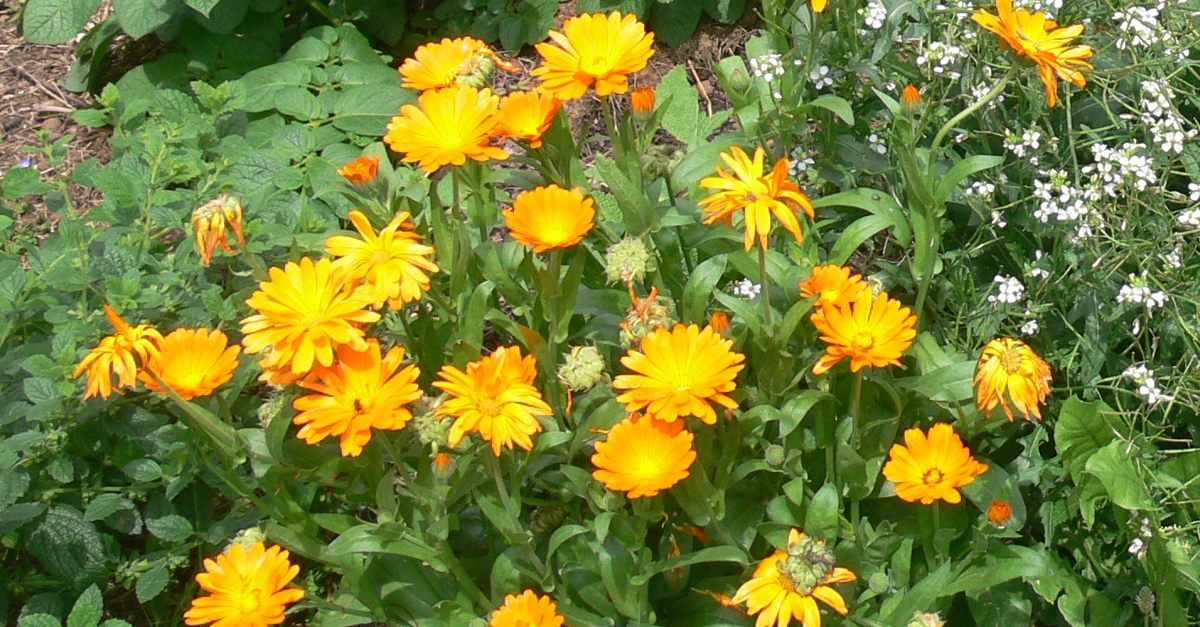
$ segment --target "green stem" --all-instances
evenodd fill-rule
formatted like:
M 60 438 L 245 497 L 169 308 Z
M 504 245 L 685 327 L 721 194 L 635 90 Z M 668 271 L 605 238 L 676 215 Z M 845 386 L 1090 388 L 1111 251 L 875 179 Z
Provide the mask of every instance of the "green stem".
M 774 335 L 770 330 L 772 326 L 772 308 L 770 302 L 770 278 L 767 270 L 766 247 L 759 245 L 759 268 L 763 313 L 763 324 L 765 329 L 768 329 L 768 335 Z
M 450 169 L 452 178 L 453 212 L 456 218 L 466 222 L 466 217 L 461 207 L 460 184 L 461 186 L 460 177 L 461 179 L 460 167 L 455 166 Z
M 239 249 L 242 255 L 251 269 L 255 280 L 261 282 L 269 280 L 269 273 L 260 261 L 250 253 L 247 245 L 240 245 Z
M 500 458 L 495 455 L 490 455 L 486 450 L 480 455 L 483 457 L 496 485 L 497 491 L 503 507 L 509 516 L 513 529 L 519 529 L 521 526 L 519 522 L 519 516 L 520 510 L 519 506 L 514 502 L 504 481 L 503 474 L 500 464 Z
M 217 420 L 215 416 L 184 399 L 156 373 L 147 368 L 142 370 L 150 375 L 157 384 L 168 396 L 175 405 L 182 410 L 184 415 L 191 426 L 204 433 L 217 445 L 227 459 L 230 460 L 245 448 L 243 444 L 235 431 L 229 425 Z
M 478 586 L 463 567 L 448 542 L 439 542 L 441 558 L 459 583 L 463 585 L 478 605 L 485 613 L 494 610 L 494 605 L 489 598 Z
M 851 446 L 854 451 L 861 453 L 861 439 L 862 421 L 860 417 L 861 411 L 861 405 L 862 387 L 865 371 L 860 369 L 854 376 L 851 398 L 850 414 L 851 426 Z M 859 499 L 852 495 L 850 512 L 852 528 L 857 531 L 859 523 Z
M 941 143 L 945 137 L 956 125 L 992 100 L 1001 93 L 1015 74 L 1018 66 L 1014 63 L 1007 72 L 991 89 L 975 102 L 960 112 L 945 123 L 936 134 L 930 147 L 928 161 L 931 172 L 937 160 Z

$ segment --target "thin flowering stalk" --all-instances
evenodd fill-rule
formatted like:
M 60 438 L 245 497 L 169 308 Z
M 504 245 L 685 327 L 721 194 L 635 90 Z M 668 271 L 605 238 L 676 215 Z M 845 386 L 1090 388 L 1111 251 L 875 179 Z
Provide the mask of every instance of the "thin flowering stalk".
M 939 130 L 932 141 L 929 152 L 929 168 L 930 176 L 933 176 L 934 166 L 939 155 L 940 144 L 948 133 L 960 122 L 990 102 L 1001 93 L 1015 75 L 1018 69 L 1017 64 L 1014 63 L 1000 80 L 996 82 L 990 90 L 969 106 L 947 121 Z
M 770 302 L 770 277 L 767 269 L 766 250 L 766 246 L 759 246 L 759 269 L 763 315 L 763 321 L 764 327 L 767 331 L 768 336 L 773 336 L 772 315 L 772 308 Z

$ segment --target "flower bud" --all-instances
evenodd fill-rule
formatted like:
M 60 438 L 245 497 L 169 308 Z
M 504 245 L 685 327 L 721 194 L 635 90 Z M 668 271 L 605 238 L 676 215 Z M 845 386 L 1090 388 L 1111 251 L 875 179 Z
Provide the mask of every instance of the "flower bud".
M 496 65 L 494 58 L 491 54 L 479 53 L 464 61 L 459 67 L 456 83 L 482 89 L 488 85 L 488 80 Z
M 635 119 L 639 121 L 645 121 L 652 113 L 655 105 L 656 97 L 655 89 L 651 85 L 634 90 L 631 95 L 631 104 Z
M 582 347 L 578 346 L 572 348 L 558 371 L 558 377 L 572 392 L 581 392 L 589 389 L 601 380 L 605 367 L 603 358 L 595 347 L 591 346 Z
M 638 282 L 642 280 L 650 268 L 651 256 L 645 244 L 640 238 L 628 237 L 607 248 L 605 256 L 605 270 L 608 281 L 614 283 L 619 281 L 625 283 Z
M 944 627 L 945 624 L 939 613 L 928 613 L 916 612 L 905 627 Z
M 910 84 L 904 88 L 901 99 L 901 103 L 904 111 L 910 113 L 919 108 L 922 104 L 922 100 L 919 89 L 915 86 Z
M 455 462 L 452 456 L 446 452 L 439 452 L 432 461 L 431 465 L 434 475 L 442 481 L 446 481 L 452 476 L 455 466 Z
M 415 402 L 413 408 L 413 423 L 419 439 L 423 445 L 431 444 L 436 452 L 439 448 L 449 448 L 448 443 L 449 434 L 453 421 L 434 414 L 443 401 L 443 396 L 431 397 L 426 396 Z
M 1012 517 L 1012 508 L 1008 502 L 1001 500 L 993 500 L 990 505 L 989 510 L 987 515 L 990 522 L 998 527 L 1003 528 Z
M 621 331 L 620 335 L 622 347 L 627 349 L 641 344 L 642 339 L 655 330 L 661 328 L 672 329 L 677 322 L 672 313 L 673 303 L 668 299 L 658 297 L 656 287 L 644 301 L 639 302 L 635 300 L 621 326 Z
M 768 446 L 765 452 L 765 459 L 768 464 L 775 467 L 781 466 L 784 462 L 786 458 L 786 451 L 781 445 L 773 444 Z
M 231 540 L 228 546 L 239 544 L 248 549 L 258 542 L 265 542 L 267 538 L 263 530 L 256 526 L 244 529 L 236 534 Z
M 833 570 L 836 559 L 833 551 L 827 548 L 824 543 L 805 535 L 797 543 L 789 543 L 787 551 L 788 557 L 780 562 L 779 570 L 791 580 L 795 586 L 795 591 L 802 596 L 807 596 L 818 586 L 824 583 Z
M 343 177 L 351 183 L 358 186 L 366 185 L 372 182 L 377 178 L 378 174 L 380 160 L 380 156 L 368 157 L 364 155 L 357 158 L 336 171 Z

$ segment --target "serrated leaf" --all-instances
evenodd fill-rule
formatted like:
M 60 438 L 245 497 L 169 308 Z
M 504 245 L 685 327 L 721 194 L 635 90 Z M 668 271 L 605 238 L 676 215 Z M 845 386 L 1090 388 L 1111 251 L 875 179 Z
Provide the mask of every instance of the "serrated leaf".
M 21 383 L 26 397 L 30 402 L 36 404 L 50 402 L 59 399 L 60 397 L 55 389 L 53 380 L 43 377 L 31 377 L 26 379 Z
M 20 617 L 17 622 L 17 627 L 62 627 L 61 621 L 56 617 L 52 615 L 43 613 L 37 613 L 33 614 L 27 614 Z
M 804 532 L 820 540 L 831 540 L 836 538 L 838 534 L 840 507 L 840 499 L 836 487 L 833 483 L 825 483 L 817 492 L 809 503 L 805 516 Z
M 60 505 L 48 510 L 30 537 L 28 543 L 29 550 L 52 575 L 73 585 L 79 585 L 98 580 L 105 575 L 103 543 L 93 524 L 83 520 L 80 512 L 68 506 Z
M 663 77 L 656 89 L 657 97 L 661 102 L 667 103 L 662 113 L 662 127 L 678 139 L 689 144 L 695 140 L 699 115 L 699 93 L 688 81 L 686 67 L 678 65 Z
M 98 587 L 92 583 L 80 596 L 76 601 L 67 619 L 66 627 L 96 627 L 99 623 L 103 613 L 103 597 Z
M 22 33 L 29 42 L 40 44 L 59 44 L 67 41 L 83 30 L 100 5 L 101 0 L 28 0 L 23 11 Z
M 181 0 L 113 0 L 114 11 L 124 31 L 133 39 L 137 39 L 149 34 L 159 27 L 167 23 L 183 6 Z
M 416 97 L 413 91 L 395 85 L 376 84 L 350 87 L 339 96 L 334 105 L 334 115 L 331 119 L 334 126 L 342 130 L 363 135 L 382 136 L 386 131 L 386 126 L 393 116 L 398 115 L 402 105 L 414 102 Z
M 170 572 L 165 565 L 160 565 L 145 572 L 139 576 L 135 586 L 135 592 L 139 602 L 146 603 L 160 594 L 167 586 L 170 581 Z
M 2 511 L 17 501 L 26 491 L 31 483 L 31 479 L 27 471 L 21 468 L 13 468 L 0 472 L 0 511 Z
M 120 510 L 134 507 L 132 502 L 119 494 L 111 493 L 104 493 L 95 497 L 88 505 L 84 512 L 83 516 L 84 520 L 91 522 L 104 519 Z

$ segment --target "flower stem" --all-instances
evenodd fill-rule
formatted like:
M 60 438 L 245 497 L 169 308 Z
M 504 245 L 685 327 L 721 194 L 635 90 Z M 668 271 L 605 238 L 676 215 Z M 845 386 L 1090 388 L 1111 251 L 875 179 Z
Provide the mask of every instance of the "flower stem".
M 1005 75 L 986 93 L 976 101 L 946 122 L 939 130 L 935 136 L 929 150 L 929 166 L 932 170 L 939 154 L 940 144 L 951 129 L 964 119 L 972 114 L 992 100 L 1002 92 L 1017 71 L 1017 65 L 1013 64 Z
M 766 247 L 759 245 L 759 268 L 763 313 L 763 322 L 764 328 L 770 329 L 772 326 L 772 308 L 770 302 L 770 280 L 767 268 Z M 767 335 L 773 335 L 769 331 Z
M 490 455 L 485 451 L 482 455 L 496 485 L 497 491 L 503 507 L 510 519 L 510 523 L 513 529 L 520 529 L 519 517 L 520 509 L 510 496 L 509 491 L 504 481 L 503 474 L 500 464 L 500 458 L 495 455 Z
M 851 426 L 851 447 L 855 452 L 859 452 L 861 447 L 861 437 L 862 421 L 860 417 L 861 408 L 862 385 L 865 372 L 861 368 L 854 376 L 851 398 L 850 414 Z M 859 499 L 852 494 L 850 511 L 852 527 L 857 530 L 859 523 Z

